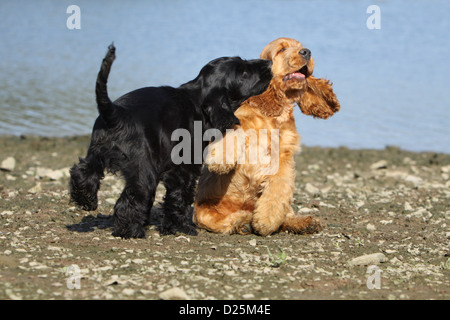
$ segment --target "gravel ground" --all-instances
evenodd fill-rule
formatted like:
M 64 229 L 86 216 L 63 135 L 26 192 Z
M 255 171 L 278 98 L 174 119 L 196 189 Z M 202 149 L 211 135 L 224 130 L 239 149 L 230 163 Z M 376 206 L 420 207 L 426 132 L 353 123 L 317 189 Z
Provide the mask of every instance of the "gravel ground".
M 297 159 L 297 182 L 294 209 L 303 214 L 312 214 L 322 219 L 328 225 L 321 233 L 313 235 L 276 234 L 269 237 L 211 234 L 201 229 L 196 237 L 186 235 L 160 236 L 154 225 L 149 227 L 146 239 L 122 240 L 111 236 L 111 217 L 113 206 L 123 186 L 119 177 L 106 176 L 99 194 L 100 206 L 96 212 L 84 212 L 70 203 L 68 193 L 68 168 L 85 154 L 89 140 L 87 136 L 62 138 L 12 137 L 0 137 L 0 254 L 0 299 L 235 299 L 242 300 L 277 299 L 282 300 L 305 299 L 450 299 L 450 293 L 450 155 L 430 153 L 411 153 L 390 146 L 383 150 L 358 150 L 304 147 Z M 162 200 L 164 189 L 160 186 L 156 200 Z M 158 214 L 156 203 L 154 215 Z

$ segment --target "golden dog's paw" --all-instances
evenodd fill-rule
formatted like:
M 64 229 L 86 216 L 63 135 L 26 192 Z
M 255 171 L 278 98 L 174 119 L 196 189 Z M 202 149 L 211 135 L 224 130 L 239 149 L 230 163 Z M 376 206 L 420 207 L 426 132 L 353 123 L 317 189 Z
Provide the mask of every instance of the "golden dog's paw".
M 255 233 L 261 236 L 265 237 L 270 235 L 278 230 L 279 225 L 275 224 L 262 222 L 263 221 L 260 221 L 256 220 L 252 221 L 252 226 Z
M 233 170 L 234 167 L 236 167 L 232 164 L 208 164 L 207 166 L 209 171 L 220 175 L 226 174 Z
M 234 164 L 226 163 L 226 159 L 221 152 L 217 152 L 217 150 L 213 149 L 209 151 L 207 156 L 205 160 L 205 164 L 207 165 L 209 171 L 213 173 L 220 174 L 225 174 L 229 172 L 234 168 Z
M 311 234 L 316 233 L 317 233 L 323 230 L 323 225 L 321 221 L 317 218 L 311 216 L 307 216 L 306 218 L 305 216 L 305 220 L 303 228 L 303 233 Z
M 258 208 L 255 210 L 252 221 L 252 226 L 255 233 L 261 236 L 268 236 L 278 231 L 278 230 L 286 218 L 287 213 L 286 210 L 286 206 L 276 202 L 280 197 L 274 197 L 270 199 L 265 198 L 263 202 L 264 193 L 263 192 L 263 196 L 259 199 L 257 204 Z M 265 191 L 267 196 L 267 190 Z
M 319 232 L 323 229 L 324 225 L 319 219 L 312 216 L 290 216 L 282 225 L 279 231 L 287 231 L 291 233 L 298 234 L 313 234 Z

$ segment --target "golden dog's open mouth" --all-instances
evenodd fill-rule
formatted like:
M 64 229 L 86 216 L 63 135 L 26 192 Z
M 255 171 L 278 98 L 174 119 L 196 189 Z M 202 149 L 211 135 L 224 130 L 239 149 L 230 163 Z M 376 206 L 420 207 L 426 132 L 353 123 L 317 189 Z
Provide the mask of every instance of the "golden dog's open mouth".
M 299 70 L 295 72 L 291 73 L 288 74 L 283 77 L 283 81 L 294 80 L 299 81 L 303 81 L 306 79 L 307 73 L 307 66 L 305 65 Z

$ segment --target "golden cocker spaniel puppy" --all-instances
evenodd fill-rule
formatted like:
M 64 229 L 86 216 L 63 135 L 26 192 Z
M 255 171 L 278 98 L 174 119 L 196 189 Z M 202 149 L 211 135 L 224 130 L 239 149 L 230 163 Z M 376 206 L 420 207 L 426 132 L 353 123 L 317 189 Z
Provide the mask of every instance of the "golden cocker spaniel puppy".
M 193 221 L 200 227 L 213 232 L 230 234 L 235 233 L 245 234 L 254 233 L 264 236 L 281 231 L 288 231 L 294 233 L 314 233 L 322 229 L 320 221 L 312 216 L 302 216 L 295 213 L 291 206 L 293 200 L 295 173 L 294 155 L 300 151 L 300 137 L 296 128 L 293 113 L 294 104 L 297 103 L 304 114 L 326 119 L 339 110 L 340 106 L 329 80 L 312 77 L 314 62 L 310 50 L 303 47 L 300 42 L 289 38 L 280 38 L 268 44 L 261 53 L 261 58 L 271 60 L 273 77 L 266 91 L 245 101 L 235 113 L 241 124 L 228 131 L 223 138 L 209 145 L 206 163 L 199 181 L 195 203 Z

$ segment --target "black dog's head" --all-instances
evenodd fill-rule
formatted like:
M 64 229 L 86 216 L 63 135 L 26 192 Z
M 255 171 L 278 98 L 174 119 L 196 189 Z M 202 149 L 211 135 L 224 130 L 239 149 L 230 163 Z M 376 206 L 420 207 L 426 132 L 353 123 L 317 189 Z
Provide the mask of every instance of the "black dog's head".
M 240 105 L 244 101 L 252 96 L 260 94 L 265 91 L 272 77 L 271 68 L 272 62 L 268 60 L 262 60 L 258 59 L 250 60 L 244 60 L 238 57 L 223 57 L 214 60 L 205 65 L 200 72 L 197 78 L 190 83 L 198 86 L 201 90 L 199 105 L 202 110 L 204 118 L 204 122 L 207 128 L 216 128 L 223 132 L 235 124 L 239 124 L 239 120 L 234 116 L 234 112 Z

